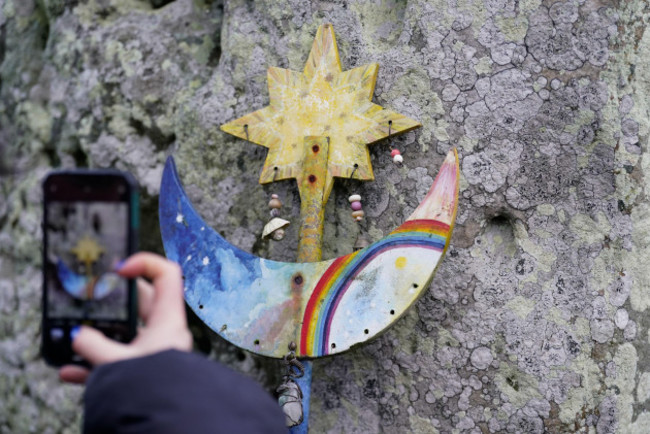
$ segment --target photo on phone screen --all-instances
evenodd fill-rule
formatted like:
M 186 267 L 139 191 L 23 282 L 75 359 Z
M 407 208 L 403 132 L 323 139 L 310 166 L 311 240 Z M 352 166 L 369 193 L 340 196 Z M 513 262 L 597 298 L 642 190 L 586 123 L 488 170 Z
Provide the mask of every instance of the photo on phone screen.
M 126 320 L 128 312 L 128 282 L 114 272 L 115 267 L 128 256 L 127 247 L 128 207 L 126 203 L 78 202 L 51 202 L 48 213 L 48 270 L 48 314 L 49 318 L 64 318 Z
M 134 251 L 134 197 L 138 196 L 133 185 L 127 178 L 116 174 L 110 175 L 86 171 L 82 173 L 71 172 L 51 174 L 44 183 L 44 215 L 43 219 L 44 241 L 43 277 L 44 281 L 43 308 L 43 335 L 42 350 L 44 358 L 52 365 L 83 362 L 71 350 L 71 344 L 76 327 L 83 324 L 95 327 L 111 338 L 121 341 L 129 341 L 133 336 L 135 329 L 134 306 L 134 284 L 132 280 L 124 279 L 115 272 L 116 267 Z

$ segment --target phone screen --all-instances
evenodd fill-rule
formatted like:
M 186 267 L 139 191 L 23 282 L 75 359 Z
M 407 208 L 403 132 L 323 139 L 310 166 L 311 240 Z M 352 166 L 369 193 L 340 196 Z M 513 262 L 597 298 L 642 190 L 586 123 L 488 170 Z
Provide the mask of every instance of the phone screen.
M 44 184 L 45 201 L 44 218 L 44 245 L 43 356 L 53 365 L 82 362 L 71 349 L 72 336 L 77 325 L 85 324 L 97 328 L 109 337 L 121 341 L 129 341 L 133 335 L 135 322 L 133 316 L 133 282 L 119 276 L 115 271 L 117 265 L 131 254 L 133 249 L 133 195 L 128 181 L 124 177 L 83 173 L 74 173 L 50 175 Z

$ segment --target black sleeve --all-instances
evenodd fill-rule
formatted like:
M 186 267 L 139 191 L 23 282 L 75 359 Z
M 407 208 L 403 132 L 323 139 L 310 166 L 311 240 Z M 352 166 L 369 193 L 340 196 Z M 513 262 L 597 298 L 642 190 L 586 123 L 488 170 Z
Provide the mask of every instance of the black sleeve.
M 195 354 L 171 350 L 152 355 L 99 366 L 93 370 L 88 380 L 84 400 L 84 433 L 193 433 L 287 433 L 283 414 L 277 402 L 256 383 L 222 365 Z

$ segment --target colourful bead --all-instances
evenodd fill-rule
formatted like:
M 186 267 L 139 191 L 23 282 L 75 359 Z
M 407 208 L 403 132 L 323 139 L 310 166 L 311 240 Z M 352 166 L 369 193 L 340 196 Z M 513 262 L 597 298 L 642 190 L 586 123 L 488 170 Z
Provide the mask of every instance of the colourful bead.
M 272 208 L 270 212 L 271 217 L 279 217 L 280 213 L 280 210 L 275 208 Z
M 403 162 L 403 158 L 402 156 L 398 154 L 393 157 L 393 161 L 396 163 L 401 163 Z
M 351 208 L 356 211 L 357 211 L 362 209 L 362 205 L 361 202 L 357 201 L 351 203 Z
M 361 196 L 357 194 L 354 194 L 350 196 L 348 200 L 349 200 L 350 203 L 354 202 L 358 202 L 361 201 Z
M 394 157 L 401 154 L 401 152 L 397 149 L 393 149 L 391 152 L 391 157 Z
M 285 235 L 285 230 L 281 228 L 276 230 L 272 233 L 272 239 L 276 241 L 279 241 L 283 239 Z
M 279 199 L 279 196 L 276 194 L 272 194 L 271 197 L 273 199 Z
M 359 220 L 359 218 L 363 218 L 365 214 L 363 210 L 356 210 L 352 212 L 352 217 L 357 218 L 355 219 Z
M 273 209 L 278 209 L 282 207 L 282 202 L 277 198 L 272 198 L 269 202 L 268 206 Z
M 363 217 L 361 216 L 357 216 L 356 219 L 358 221 L 362 221 Z

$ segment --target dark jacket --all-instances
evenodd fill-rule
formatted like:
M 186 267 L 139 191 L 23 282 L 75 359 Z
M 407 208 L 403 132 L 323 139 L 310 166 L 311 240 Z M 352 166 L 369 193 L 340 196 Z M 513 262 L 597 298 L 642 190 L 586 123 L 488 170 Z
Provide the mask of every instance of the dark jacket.
M 282 412 L 277 403 L 259 385 L 222 365 L 195 354 L 171 350 L 147 356 L 104 365 L 95 368 L 89 378 L 85 395 L 84 433 L 186 433 L 190 434 L 213 433 L 287 433 Z

